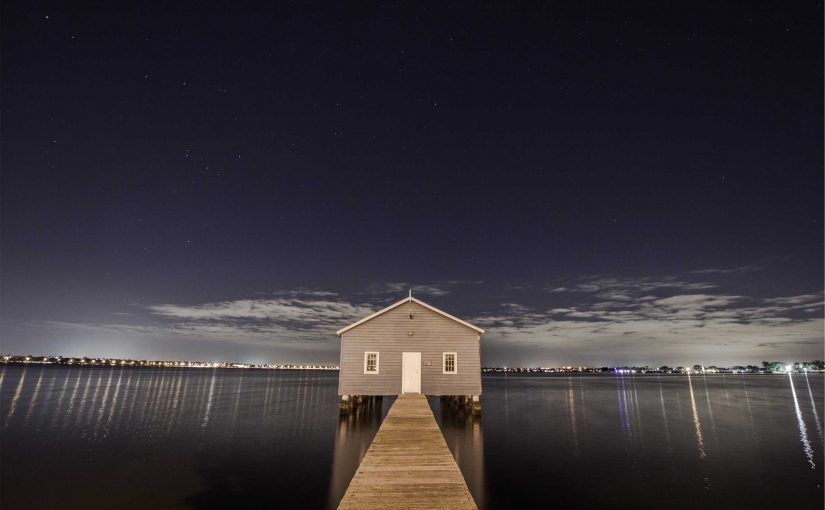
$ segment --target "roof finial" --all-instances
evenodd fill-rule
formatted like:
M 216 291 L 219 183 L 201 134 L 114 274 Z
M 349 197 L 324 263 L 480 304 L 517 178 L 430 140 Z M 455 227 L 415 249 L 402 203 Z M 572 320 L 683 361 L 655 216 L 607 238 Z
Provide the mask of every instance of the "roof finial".
M 409 292 L 409 299 L 412 299 L 412 291 L 410 287 Z

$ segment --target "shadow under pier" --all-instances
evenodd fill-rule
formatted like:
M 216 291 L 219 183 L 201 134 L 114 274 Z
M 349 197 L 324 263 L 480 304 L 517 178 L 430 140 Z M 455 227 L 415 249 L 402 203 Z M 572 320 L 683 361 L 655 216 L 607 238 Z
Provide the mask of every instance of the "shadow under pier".
M 355 396 L 346 401 L 339 401 L 339 419 L 335 438 L 331 480 L 327 508 L 337 508 L 339 503 L 379 428 L 383 419 L 394 400 L 395 396 Z

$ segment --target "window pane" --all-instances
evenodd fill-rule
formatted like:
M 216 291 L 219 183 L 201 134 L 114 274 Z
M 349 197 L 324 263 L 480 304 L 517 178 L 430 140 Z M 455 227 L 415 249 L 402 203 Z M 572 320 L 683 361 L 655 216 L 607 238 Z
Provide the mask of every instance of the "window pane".
M 444 353 L 444 372 L 451 373 L 456 373 L 456 357 L 455 353 Z
M 366 358 L 366 372 L 377 372 L 377 353 L 367 353 Z

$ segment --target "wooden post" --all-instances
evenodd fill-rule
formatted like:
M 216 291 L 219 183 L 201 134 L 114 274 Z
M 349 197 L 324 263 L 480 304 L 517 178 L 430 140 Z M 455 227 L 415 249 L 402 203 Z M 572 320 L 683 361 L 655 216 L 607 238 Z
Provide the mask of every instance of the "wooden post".
M 339 402 L 339 414 L 343 415 L 347 415 L 351 410 L 352 406 L 352 402 L 349 395 L 341 395 Z
M 358 395 L 341 395 L 339 402 L 339 413 L 344 416 L 348 415 L 355 412 L 360 412 L 366 407 L 380 407 L 382 404 L 383 396 Z
M 481 410 L 480 395 L 471 395 L 471 408 L 473 416 L 478 416 L 481 414 Z

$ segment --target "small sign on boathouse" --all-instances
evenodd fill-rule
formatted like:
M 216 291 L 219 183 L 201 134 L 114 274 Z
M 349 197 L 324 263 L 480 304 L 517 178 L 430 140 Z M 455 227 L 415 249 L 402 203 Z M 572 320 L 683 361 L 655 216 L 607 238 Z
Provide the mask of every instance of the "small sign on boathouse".
M 355 397 L 385 395 L 416 394 L 463 397 L 477 405 L 481 391 L 480 339 L 484 330 L 421 301 L 411 295 L 336 332 L 341 340 L 339 383 L 338 393 L 343 403 Z

